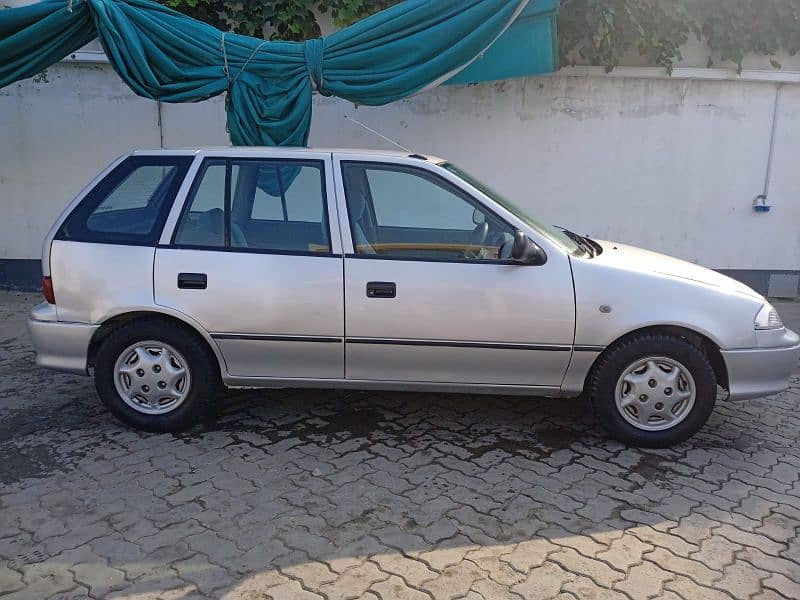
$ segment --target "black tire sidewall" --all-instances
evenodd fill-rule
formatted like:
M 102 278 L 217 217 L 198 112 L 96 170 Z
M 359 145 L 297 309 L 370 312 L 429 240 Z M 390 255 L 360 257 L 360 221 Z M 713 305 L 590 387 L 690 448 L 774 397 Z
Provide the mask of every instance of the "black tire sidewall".
M 629 339 L 610 349 L 600 360 L 593 373 L 591 396 L 595 412 L 607 430 L 617 439 L 625 443 L 637 446 L 656 448 L 668 447 L 687 440 L 704 426 L 714 409 L 717 393 L 717 383 L 714 371 L 703 350 L 684 338 L 668 335 L 641 335 Z M 691 374 L 694 380 L 696 392 L 695 403 L 689 415 L 675 427 L 662 431 L 645 431 L 637 428 L 624 419 L 617 408 L 615 398 L 617 382 L 623 371 L 636 361 L 649 356 L 663 356 L 680 362 Z
M 96 356 L 94 374 L 96 388 L 103 403 L 118 419 L 135 428 L 153 432 L 176 432 L 185 430 L 210 417 L 213 398 L 219 386 L 219 368 L 215 359 L 206 348 L 204 340 L 182 327 L 168 321 L 152 319 L 129 322 L 110 334 L 102 343 Z M 114 368 L 119 355 L 132 344 L 147 340 L 159 341 L 171 346 L 183 355 L 191 374 L 190 391 L 183 403 L 173 411 L 162 415 L 148 415 L 137 411 L 125 403 L 116 390 Z

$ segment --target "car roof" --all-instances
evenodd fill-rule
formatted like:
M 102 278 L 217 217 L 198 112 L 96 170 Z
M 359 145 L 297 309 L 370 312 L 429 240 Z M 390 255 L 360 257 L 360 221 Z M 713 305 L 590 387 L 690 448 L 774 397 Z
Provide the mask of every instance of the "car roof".
M 169 148 L 147 149 L 137 149 L 131 153 L 135 156 L 149 156 L 170 155 L 190 156 L 203 152 L 234 152 L 243 156 L 261 153 L 265 151 L 274 152 L 284 150 L 290 151 L 294 154 L 302 152 L 341 154 L 354 154 L 372 156 L 403 158 L 413 157 L 435 163 L 444 162 L 442 158 L 411 152 L 371 149 L 337 148 L 293 147 L 273 147 L 245 146 L 240 147 L 222 146 L 210 146 L 207 147 Z

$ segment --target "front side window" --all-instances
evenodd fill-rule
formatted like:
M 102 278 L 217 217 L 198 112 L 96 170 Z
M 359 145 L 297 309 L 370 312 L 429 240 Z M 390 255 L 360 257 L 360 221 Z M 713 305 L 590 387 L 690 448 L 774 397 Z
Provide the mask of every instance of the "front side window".
M 322 164 L 317 161 L 238 160 L 208 159 L 200 170 L 175 233 L 174 244 L 184 246 L 298 253 L 331 253 Z
M 342 168 L 354 247 L 356 255 L 370 255 L 397 258 L 463 261 L 496 261 L 509 259 L 514 239 L 513 228 L 444 180 L 424 170 L 396 165 L 357 163 L 343 163 Z
M 105 243 L 155 244 L 176 194 L 191 162 L 191 157 L 144 157 L 136 156 L 125 159 L 90 192 L 64 222 L 55 238 L 64 240 Z
M 575 254 L 584 252 L 575 241 L 558 229 L 538 222 L 523 209 L 506 198 L 487 185 L 452 163 L 441 163 L 442 167 L 482 192 L 549 240 L 559 245 L 568 252 Z

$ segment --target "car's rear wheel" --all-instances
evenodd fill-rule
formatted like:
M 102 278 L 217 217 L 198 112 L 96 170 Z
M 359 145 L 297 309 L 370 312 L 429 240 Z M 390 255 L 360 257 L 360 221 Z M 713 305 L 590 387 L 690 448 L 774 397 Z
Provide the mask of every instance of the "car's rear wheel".
M 674 335 L 644 334 L 627 339 L 611 348 L 603 355 L 593 371 L 590 384 L 591 399 L 596 413 L 605 427 L 616 439 L 632 445 L 657 448 L 670 446 L 685 441 L 703 427 L 714 409 L 717 392 L 716 376 L 708 358 L 702 349 L 688 340 Z
M 97 352 L 94 376 L 100 398 L 113 414 L 128 425 L 148 431 L 183 431 L 210 416 L 214 397 L 219 387 L 219 372 L 216 360 L 197 336 L 175 323 L 157 319 L 142 319 L 127 323 L 105 338 Z

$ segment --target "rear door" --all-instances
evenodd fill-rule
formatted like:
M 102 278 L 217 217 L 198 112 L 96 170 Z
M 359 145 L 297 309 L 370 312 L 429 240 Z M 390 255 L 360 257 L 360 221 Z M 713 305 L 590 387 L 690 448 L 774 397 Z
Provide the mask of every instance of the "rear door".
M 340 210 L 345 257 L 346 333 L 346 378 L 356 380 L 538 386 L 554 390 L 560 387 L 572 353 L 574 326 L 574 298 L 568 257 L 540 239 L 533 240 L 550 249 L 545 266 L 519 266 L 509 260 L 515 230 L 526 226 L 512 220 L 513 215 L 490 208 L 460 186 L 455 177 L 427 162 L 411 158 L 389 158 L 336 155 L 336 166 L 342 186 L 337 192 Z
M 330 153 L 282 151 L 278 153 L 226 153 L 200 156 L 197 174 L 182 206 L 175 206 L 156 254 L 154 276 L 156 303 L 186 313 L 207 329 L 222 351 L 230 375 L 236 378 L 296 378 L 341 379 L 344 375 L 342 259 L 335 204 L 327 199 L 333 189 Z

